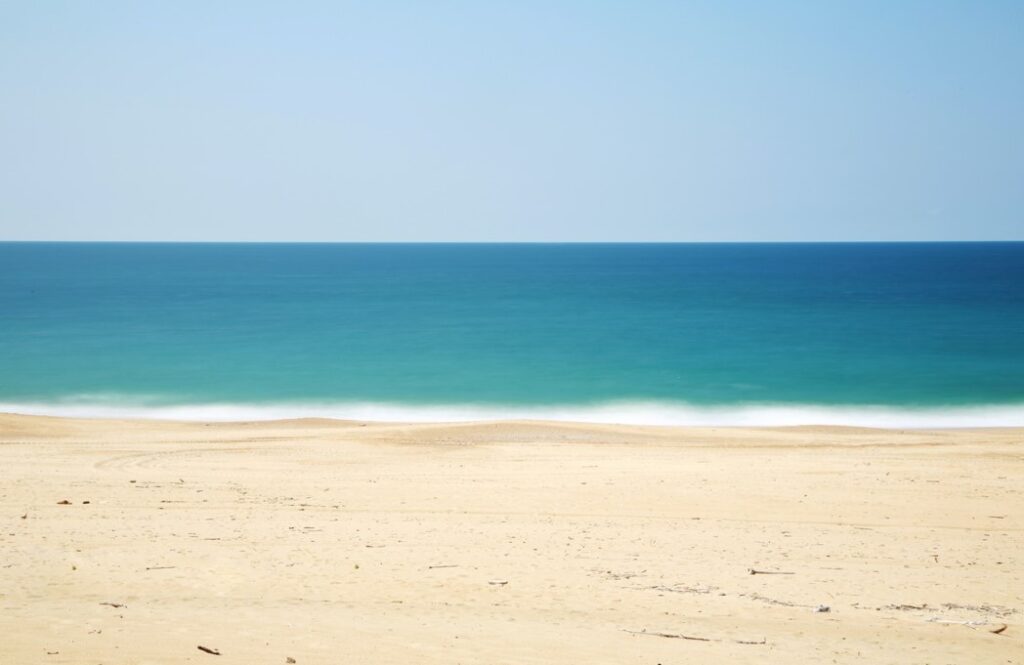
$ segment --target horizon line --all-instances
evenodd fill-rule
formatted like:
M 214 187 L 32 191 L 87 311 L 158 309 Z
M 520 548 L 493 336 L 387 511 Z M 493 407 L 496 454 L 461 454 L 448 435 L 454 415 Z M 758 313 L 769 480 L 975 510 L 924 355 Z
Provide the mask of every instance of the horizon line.
M 215 244 L 286 245 L 688 245 L 813 244 L 971 244 L 1024 243 L 1023 239 L 967 239 L 857 240 L 539 240 L 533 241 L 514 240 L 359 240 L 83 240 L 79 239 L 61 240 L 47 240 L 25 239 L 16 240 L 0 239 L 0 244 L 143 244 L 211 245 Z

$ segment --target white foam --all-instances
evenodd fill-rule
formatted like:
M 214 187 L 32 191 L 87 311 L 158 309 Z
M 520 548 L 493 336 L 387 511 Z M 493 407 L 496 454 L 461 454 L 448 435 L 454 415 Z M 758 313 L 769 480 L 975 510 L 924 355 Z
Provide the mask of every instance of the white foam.
M 763 426 L 838 425 L 893 428 L 1024 427 L 1024 404 L 917 408 L 877 406 L 831 406 L 788 404 L 755 404 L 732 406 L 700 406 L 669 402 L 612 402 L 590 405 L 531 406 L 471 405 L 415 405 L 391 403 L 346 402 L 251 404 L 242 403 L 160 404 L 136 398 L 108 396 L 98 399 L 76 397 L 56 402 L 0 403 L 0 412 L 87 418 L 161 419 L 187 421 L 255 421 L 310 417 L 393 422 L 463 422 L 505 420 L 536 420 L 620 424 L 688 426 Z

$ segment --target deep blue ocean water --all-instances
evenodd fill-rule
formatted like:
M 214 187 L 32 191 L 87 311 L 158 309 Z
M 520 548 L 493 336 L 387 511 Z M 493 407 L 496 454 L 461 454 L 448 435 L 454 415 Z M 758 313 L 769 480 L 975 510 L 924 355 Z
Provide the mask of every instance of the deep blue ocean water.
M 0 410 L 97 415 L 116 413 L 202 417 L 305 415 L 396 418 L 559 417 L 636 422 L 893 422 L 942 417 L 951 424 L 1024 424 L 1024 243 L 752 244 L 236 244 L 0 243 Z

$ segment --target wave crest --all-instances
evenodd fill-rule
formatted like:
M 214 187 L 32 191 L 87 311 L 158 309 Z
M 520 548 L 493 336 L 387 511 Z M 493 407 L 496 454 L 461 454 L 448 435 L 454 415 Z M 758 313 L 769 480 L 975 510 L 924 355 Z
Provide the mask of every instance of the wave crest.
M 406 422 L 462 422 L 508 420 L 527 420 L 642 425 L 687 426 L 766 426 L 837 425 L 894 428 L 1014 427 L 1024 426 L 1024 404 L 943 407 L 831 406 L 804 404 L 760 404 L 705 406 L 670 402 L 612 402 L 588 405 L 558 405 L 544 406 L 456 404 L 444 405 L 422 405 L 391 403 L 349 402 L 161 404 L 133 397 L 105 396 L 101 400 L 78 397 L 50 402 L 0 403 L 0 412 L 37 415 L 95 418 L 159 419 L 189 421 L 250 421 L 312 417 L 367 421 Z

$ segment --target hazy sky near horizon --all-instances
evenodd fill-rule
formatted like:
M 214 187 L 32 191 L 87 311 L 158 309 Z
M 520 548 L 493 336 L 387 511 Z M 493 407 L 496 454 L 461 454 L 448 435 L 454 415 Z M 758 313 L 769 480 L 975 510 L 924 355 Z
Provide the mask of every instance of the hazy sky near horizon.
M 1024 239 L 1024 3 L 1020 2 L 590 2 L 0 2 L 0 240 L 583 241 L 734 241 Z

